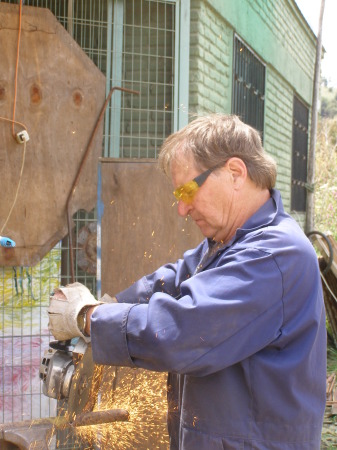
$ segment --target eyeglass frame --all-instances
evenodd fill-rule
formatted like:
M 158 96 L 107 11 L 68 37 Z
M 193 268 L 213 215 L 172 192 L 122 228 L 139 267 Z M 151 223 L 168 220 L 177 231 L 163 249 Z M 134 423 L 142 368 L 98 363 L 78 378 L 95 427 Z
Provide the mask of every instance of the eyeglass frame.
M 190 204 L 193 200 L 200 187 L 204 184 L 209 175 L 215 170 L 222 166 L 224 164 L 221 164 L 208 169 L 203 172 L 192 180 L 187 182 L 182 185 L 178 186 L 173 192 L 173 194 L 178 201 L 182 201 L 186 204 Z M 182 199 L 184 191 L 188 190 L 192 193 L 185 192 L 185 194 L 189 200 L 187 201 Z

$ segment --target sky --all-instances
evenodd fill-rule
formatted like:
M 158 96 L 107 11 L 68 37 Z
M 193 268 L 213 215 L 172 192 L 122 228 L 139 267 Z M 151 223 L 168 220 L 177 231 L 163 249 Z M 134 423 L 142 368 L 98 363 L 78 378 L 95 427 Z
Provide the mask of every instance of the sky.
M 337 87 L 337 21 L 336 23 L 337 15 L 337 0 L 325 0 L 325 5 L 323 18 L 322 39 L 323 46 L 325 50 L 324 58 L 321 64 L 321 76 L 327 78 L 329 86 Z M 303 15 L 314 32 L 317 37 L 319 18 L 321 4 L 321 0 L 295 0 Z

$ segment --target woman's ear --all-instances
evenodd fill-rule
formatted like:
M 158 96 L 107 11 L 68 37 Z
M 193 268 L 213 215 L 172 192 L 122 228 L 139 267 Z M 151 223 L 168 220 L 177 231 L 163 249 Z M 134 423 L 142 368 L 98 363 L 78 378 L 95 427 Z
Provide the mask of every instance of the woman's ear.
M 238 188 L 240 188 L 246 180 L 248 175 L 247 168 L 243 160 L 237 157 L 233 157 L 228 160 L 226 165 L 232 177 L 234 186 Z

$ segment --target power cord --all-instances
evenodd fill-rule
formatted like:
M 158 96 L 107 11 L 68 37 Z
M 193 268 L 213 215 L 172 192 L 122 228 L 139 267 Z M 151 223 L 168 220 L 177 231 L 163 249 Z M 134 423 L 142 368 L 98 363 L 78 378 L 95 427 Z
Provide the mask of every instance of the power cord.
M 21 35 L 22 21 L 22 0 L 20 0 L 19 5 L 19 24 L 18 33 L 17 50 L 15 70 L 14 92 L 13 113 L 13 120 L 2 117 L 0 117 L 0 120 L 6 121 L 12 123 L 12 135 L 16 142 L 24 145 L 23 152 L 22 161 L 18 184 L 13 202 L 6 220 L 2 227 L 0 231 L 0 244 L 3 246 L 15 246 L 15 242 L 8 238 L 1 236 L 10 218 L 18 197 L 19 190 L 21 185 L 23 171 L 25 162 L 26 150 L 27 143 L 29 139 L 29 135 L 26 126 L 22 123 L 15 120 L 15 116 L 17 96 L 18 69 L 19 61 L 19 55 Z M 15 130 L 15 124 L 19 125 L 24 129 L 16 133 Z
M 19 59 L 20 43 L 21 38 L 22 18 L 22 0 L 20 0 L 19 5 L 19 26 L 18 33 L 17 50 L 16 61 L 15 72 L 14 93 L 13 115 L 12 128 L 12 134 L 14 139 L 16 139 L 15 126 L 15 114 L 16 108 L 17 92 L 18 70 Z
M 17 187 L 13 203 L 10 210 L 6 220 L 1 229 L 0 234 L 1 236 L 7 224 L 11 215 L 17 200 L 19 191 L 21 184 L 23 171 L 24 167 L 26 151 L 27 141 L 30 139 L 26 130 L 23 131 L 16 134 L 21 136 L 18 138 L 17 136 L 17 140 L 19 143 L 19 139 L 22 139 L 22 142 L 24 146 L 23 151 L 22 161 L 20 173 L 19 177 L 19 181 Z M 27 134 L 27 139 L 26 137 Z
M 19 5 L 19 25 L 18 32 L 17 49 L 15 69 L 14 86 L 14 90 L 13 113 L 13 119 L 8 119 L 4 117 L 0 117 L 0 120 L 6 121 L 12 123 L 12 135 L 15 140 L 20 144 L 24 142 L 29 140 L 29 138 L 26 126 L 22 123 L 15 120 L 15 116 L 17 97 L 18 70 L 19 61 L 20 45 L 21 38 L 22 20 L 22 0 L 20 0 Z M 20 133 L 15 133 L 15 124 L 20 125 L 25 130 L 27 134 L 24 134 L 24 140 L 22 136 L 23 131 L 19 132 Z

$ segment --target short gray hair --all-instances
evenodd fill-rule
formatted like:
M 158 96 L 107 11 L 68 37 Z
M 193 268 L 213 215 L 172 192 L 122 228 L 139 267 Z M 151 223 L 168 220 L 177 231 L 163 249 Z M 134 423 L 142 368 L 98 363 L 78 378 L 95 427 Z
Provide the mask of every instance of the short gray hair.
M 277 173 L 275 161 L 266 153 L 262 145 L 261 138 L 257 130 L 244 123 L 236 115 L 213 114 L 197 118 L 180 130 L 169 136 L 163 143 L 159 156 L 159 167 L 169 176 L 172 161 L 177 160 L 181 157 L 192 157 L 198 169 L 202 170 L 223 165 L 232 157 L 238 157 L 244 162 L 247 168 L 249 178 L 259 187 L 270 189 L 275 186 Z

